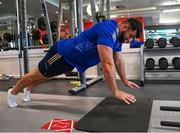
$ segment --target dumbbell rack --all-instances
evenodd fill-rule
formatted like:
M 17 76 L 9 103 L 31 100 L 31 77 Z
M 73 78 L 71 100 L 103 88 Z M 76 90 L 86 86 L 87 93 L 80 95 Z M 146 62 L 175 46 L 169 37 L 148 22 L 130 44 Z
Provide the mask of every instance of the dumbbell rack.
M 157 62 L 154 69 L 152 70 L 147 70 L 145 66 L 145 64 L 146 58 L 151 57 L 157 57 L 155 58 L 160 57 L 158 58 L 163 57 L 171 56 L 174 57 L 180 57 L 180 47 L 173 47 L 172 45 L 168 44 L 166 48 L 160 48 L 157 46 L 155 46 L 151 49 L 144 48 L 144 46 L 141 46 L 140 51 L 140 85 L 143 86 L 144 86 L 144 83 L 146 79 L 147 81 L 147 76 L 146 78 L 147 73 L 152 73 L 150 74 L 155 73 L 153 74 L 158 73 L 158 74 L 163 73 L 167 73 L 164 75 L 171 73 L 177 73 L 178 71 L 179 75 L 179 79 L 175 78 L 174 79 L 170 76 L 166 76 L 166 78 L 164 78 L 153 77 L 152 76 L 150 80 L 180 80 L 180 70 L 175 70 L 173 67 L 172 62 L 171 64 L 172 60 L 172 59 L 168 61 L 169 65 L 168 69 L 167 70 L 163 70 L 159 69 L 158 64 L 157 66 Z M 169 77 L 169 79 L 167 79 L 167 77 Z M 157 78 L 159 79 L 156 79 Z

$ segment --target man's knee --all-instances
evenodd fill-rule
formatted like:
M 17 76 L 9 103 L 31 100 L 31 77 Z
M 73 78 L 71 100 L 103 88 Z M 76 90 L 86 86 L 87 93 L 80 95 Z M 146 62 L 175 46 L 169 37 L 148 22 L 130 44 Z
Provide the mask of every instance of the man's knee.
M 23 77 L 23 79 L 28 80 L 33 83 L 39 81 L 43 79 L 43 77 L 37 73 L 35 72 L 31 72 L 27 74 Z

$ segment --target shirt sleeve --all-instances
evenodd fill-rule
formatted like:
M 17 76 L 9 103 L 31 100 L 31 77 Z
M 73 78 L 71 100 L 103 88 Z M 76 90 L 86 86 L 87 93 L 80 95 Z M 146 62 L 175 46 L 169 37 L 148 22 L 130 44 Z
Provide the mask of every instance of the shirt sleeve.
M 113 49 L 114 43 L 114 41 L 112 37 L 112 33 L 108 30 L 110 30 L 108 27 L 104 26 L 100 25 L 102 26 L 98 25 L 101 27 L 98 27 L 97 32 L 97 37 L 98 35 L 97 41 L 97 45 L 104 45 L 109 47 Z

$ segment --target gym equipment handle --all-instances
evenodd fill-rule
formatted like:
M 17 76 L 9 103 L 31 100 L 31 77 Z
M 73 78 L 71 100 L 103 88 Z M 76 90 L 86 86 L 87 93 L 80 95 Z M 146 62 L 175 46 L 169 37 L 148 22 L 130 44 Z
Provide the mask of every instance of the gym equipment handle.
M 180 113 L 180 107 L 167 106 L 160 106 L 160 110 L 165 111 L 179 111 Z
M 161 126 L 165 126 L 176 127 L 180 127 L 180 122 L 175 122 L 165 121 L 161 121 L 160 125 L 161 123 Z

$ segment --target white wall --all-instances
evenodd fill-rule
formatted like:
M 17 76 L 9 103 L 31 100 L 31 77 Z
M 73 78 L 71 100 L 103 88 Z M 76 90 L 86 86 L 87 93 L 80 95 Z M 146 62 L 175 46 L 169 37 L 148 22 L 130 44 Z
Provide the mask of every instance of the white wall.
M 5 73 L 6 74 L 14 76 L 18 76 L 20 75 L 19 64 L 18 51 L 3 51 L 5 52 L 0 52 L 0 75 Z M 36 67 L 38 63 L 43 57 L 45 55 L 44 50 L 45 49 L 40 49 L 38 50 L 29 50 L 29 57 L 30 57 L 29 59 L 30 69 L 32 69 Z M 21 65 L 23 68 L 23 60 L 22 58 Z

